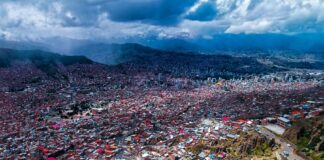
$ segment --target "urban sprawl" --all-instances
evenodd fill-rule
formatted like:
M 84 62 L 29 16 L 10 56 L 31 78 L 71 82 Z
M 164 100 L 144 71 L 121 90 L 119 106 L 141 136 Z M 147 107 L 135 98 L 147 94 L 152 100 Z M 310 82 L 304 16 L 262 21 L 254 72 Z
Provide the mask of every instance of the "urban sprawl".
M 2 78 L 0 84 L 0 159 L 46 159 L 50 160 L 61 159 L 195 159 L 233 159 L 234 155 L 250 148 L 238 147 L 232 150 L 222 144 L 246 136 L 258 134 L 262 136 L 264 127 L 280 135 L 296 119 L 315 117 L 323 113 L 324 101 L 323 71 L 305 70 L 294 70 L 246 76 L 242 75 L 226 79 L 209 77 L 204 79 L 185 77 L 178 77 L 167 74 L 129 68 L 121 70 L 116 67 L 107 67 L 99 64 L 68 66 L 60 71 L 66 74 L 65 80 L 58 80 L 50 77 L 32 66 L 25 65 L 15 66 L 6 69 L 0 68 L 0 74 Z M 281 156 L 288 156 L 285 151 Z

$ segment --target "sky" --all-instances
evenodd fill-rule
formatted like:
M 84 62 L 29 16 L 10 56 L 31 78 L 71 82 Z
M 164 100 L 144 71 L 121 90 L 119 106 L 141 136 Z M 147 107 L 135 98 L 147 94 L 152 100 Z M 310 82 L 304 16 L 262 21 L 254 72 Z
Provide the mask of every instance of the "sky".
M 324 0 L 80 0 L 76 1 L 72 0 L 0 0 L 0 36 L 2 39 L 15 40 L 34 40 L 51 37 L 64 37 L 76 39 L 127 39 L 137 37 L 155 37 L 161 39 L 169 39 L 176 38 L 191 39 L 200 38 L 209 39 L 216 35 L 223 34 L 267 34 L 271 33 L 280 34 L 321 33 L 324 31 Z

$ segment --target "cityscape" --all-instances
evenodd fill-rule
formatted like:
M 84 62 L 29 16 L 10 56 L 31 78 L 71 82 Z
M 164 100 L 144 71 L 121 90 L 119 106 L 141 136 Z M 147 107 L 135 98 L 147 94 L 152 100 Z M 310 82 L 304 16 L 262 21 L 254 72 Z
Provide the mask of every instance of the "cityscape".
M 191 0 L 185 1 L 177 0 L 173 2 L 165 0 L 118 0 L 112 1 L 86 0 L 79 3 L 59 0 L 46 2 L 40 2 L 35 0 L 19 1 L 4 0 L 0 5 L 0 14 L 4 21 L 0 23 L 0 159 L 9 160 L 102 160 L 106 159 L 121 160 L 192 160 L 319 160 L 324 159 L 324 40 L 324 14 L 319 10 L 324 9 L 324 2 L 320 0 L 287 1 L 251 0 Z M 260 17 L 250 15 L 259 13 Z

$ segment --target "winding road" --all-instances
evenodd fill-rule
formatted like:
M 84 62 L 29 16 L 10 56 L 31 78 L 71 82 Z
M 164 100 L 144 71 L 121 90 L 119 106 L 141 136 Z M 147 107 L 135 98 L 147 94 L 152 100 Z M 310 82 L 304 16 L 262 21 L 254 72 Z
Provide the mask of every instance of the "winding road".
M 270 139 L 274 138 L 277 144 L 280 144 L 280 149 L 275 152 L 277 152 L 276 155 L 280 155 L 281 154 L 285 151 L 288 152 L 289 156 L 287 158 L 289 160 L 306 160 L 306 159 L 300 156 L 295 152 L 296 150 L 294 145 L 290 144 L 285 140 L 266 129 L 267 128 L 262 127 L 260 131 L 261 134 L 265 136 L 269 139 Z M 280 158 L 284 160 L 285 158 Z

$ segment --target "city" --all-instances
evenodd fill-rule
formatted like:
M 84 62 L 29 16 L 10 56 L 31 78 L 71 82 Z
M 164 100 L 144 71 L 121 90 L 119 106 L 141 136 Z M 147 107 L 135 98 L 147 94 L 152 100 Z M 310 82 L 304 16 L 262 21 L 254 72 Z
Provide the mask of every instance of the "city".
M 88 158 L 92 159 L 119 158 L 133 159 L 137 157 L 153 159 L 160 157 L 171 158 L 180 157 L 188 159 L 211 157 L 235 159 L 245 154 L 250 155 L 254 146 L 244 148 L 234 148 L 225 144 L 249 135 L 253 135 L 260 139 L 265 135 L 261 132 L 266 128 L 270 131 L 280 135 L 289 127 L 291 121 L 298 119 L 319 116 L 323 114 L 323 84 L 324 70 L 314 70 L 296 69 L 265 74 L 257 74 L 245 76 L 238 76 L 242 72 L 232 74 L 234 78 L 228 79 L 217 78 L 197 79 L 197 74 L 193 78 L 189 76 L 179 77 L 170 73 L 164 74 L 142 67 L 134 67 L 134 63 L 127 63 L 123 66 L 107 66 L 99 64 L 75 64 L 59 67 L 58 72 L 65 75 L 65 79 L 60 75 L 52 77 L 30 64 L 19 65 L 0 69 L 1 77 L 1 135 L 1 159 L 15 158 L 26 159 L 53 157 L 67 159 L 77 159 Z M 264 139 L 264 144 L 269 142 L 273 139 Z M 173 68 L 173 65 L 164 65 L 165 68 Z M 204 147 L 195 149 L 196 145 L 203 145 Z
M 23 1 L 1 0 L 0 8 L 0 159 L 9 160 L 193 160 L 324 160 L 324 0 L 139 0 L 95 0 L 71 1 L 57 0 L 49 1 L 27 0 Z

